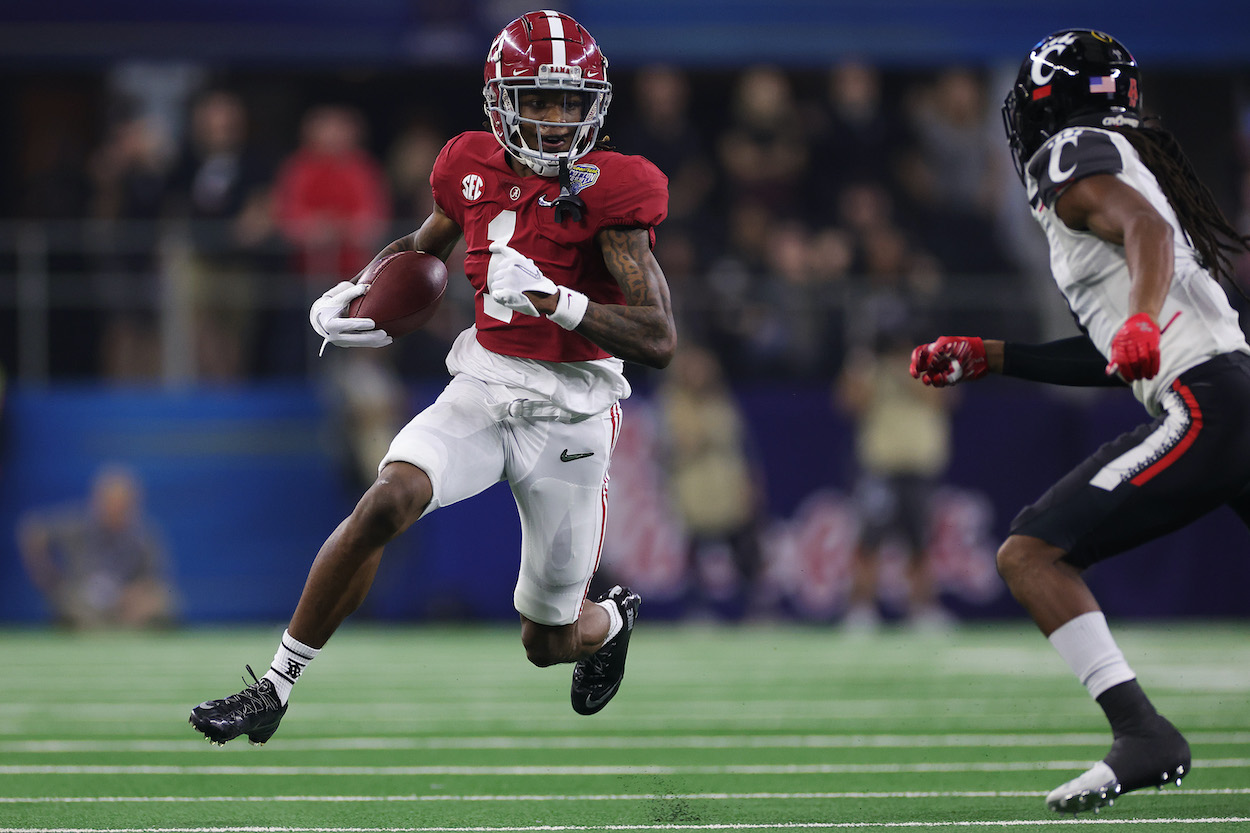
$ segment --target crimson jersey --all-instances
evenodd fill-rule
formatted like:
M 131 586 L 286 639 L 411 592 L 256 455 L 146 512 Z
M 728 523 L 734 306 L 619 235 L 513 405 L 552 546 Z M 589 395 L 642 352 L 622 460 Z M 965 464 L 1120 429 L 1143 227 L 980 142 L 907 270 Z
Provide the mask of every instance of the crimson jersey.
M 532 260 L 551 281 L 583 293 L 600 304 L 624 304 L 624 295 L 605 264 L 595 235 L 607 227 L 647 228 L 654 245 L 654 229 L 667 215 L 667 178 L 653 164 L 641 157 L 599 150 L 584 155 L 570 168 L 571 187 L 587 205 L 580 221 L 556 222 L 552 203 L 560 192 L 559 180 L 536 175 L 520 176 L 510 167 L 506 153 L 490 132 L 464 132 L 450 140 L 441 151 L 430 174 L 433 196 L 440 209 L 461 227 L 466 243 L 465 273 L 475 289 L 475 320 L 478 343 L 495 353 L 547 361 L 570 362 L 608 358 L 610 354 L 576 332 L 568 331 L 545 318 L 516 313 L 492 300 L 486 287 L 491 242 L 504 243 Z

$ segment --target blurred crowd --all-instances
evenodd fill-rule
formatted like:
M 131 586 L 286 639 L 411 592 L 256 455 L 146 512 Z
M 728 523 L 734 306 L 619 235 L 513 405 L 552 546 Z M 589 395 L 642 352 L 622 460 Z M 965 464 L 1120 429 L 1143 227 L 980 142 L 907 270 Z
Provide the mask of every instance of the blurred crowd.
M 929 552 L 967 552 L 968 530 L 987 526 L 975 501 L 947 494 L 937 528 L 928 514 L 950 456 L 950 396 L 936 397 L 905 374 L 910 346 L 944 332 L 1042 340 L 1075 331 L 1050 278 L 1046 247 L 1013 171 L 998 108 L 1014 71 L 961 67 L 898 70 L 846 59 L 823 70 L 768 66 L 696 71 L 660 65 L 613 71 L 615 95 L 604 132 L 612 148 L 651 159 L 670 179 L 670 214 L 657 233 L 657 255 L 672 289 L 682 349 L 664 374 L 628 369 L 656 404 L 655 477 L 635 471 L 650 446 L 640 440 L 614 472 L 621 518 L 652 517 L 617 534 L 657 536 L 626 551 L 653 557 L 654 586 L 687 586 L 694 607 L 755 615 L 775 609 L 787 563 L 799 559 L 793 595 L 824 618 L 837 597 L 849 624 L 872 625 L 891 568 L 903 589 L 898 607 L 920 622 L 941 622 L 940 582 Z M 12 128 L 0 132 L 0 197 L 0 376 L 138 382 L 232 383 L 315 375 L 336 391 L 331 408 L 346 428 L 343 468 L 362 487 L 371 481 L 381 450 L 411 412 L 409 380 L 445 376 L 444 357 L 455 335 L 472 322 L 472 289 L 462 278 L 462 249 L 450 258 L 451 287 L 435 320 L 383 351 L 333 351 L 323 360 L 306 316 L 310 300 L 362 268 L 381 247 L 416 228 L 432 209 L 428 177 L 443 143 L 461 131 L 483 128 L 479 74 L 475 69 L 336 72 L 209 72 L 196 67 L 134 64 L 105 73 L 71 71 L 10 79 L 2 88 Z M 172 622 L 178 607 L 163 583 L 163 552 L 135 510 L 135 490 L 116 488 L 128 510 L 36 513 L 22 526 L 24 559 L 37 585 L 54 601 L 91 597 L 99 620 Z M 818 385 L 855 429 L 854 471 L 829 476 L 850 499 L 813 501 L 794 526 L 771 525 L 761 459 L 734 386 L 749 382 Z M 1234 78 L 1202 84 L 1208 99 L 1192 96 L 1193 83 L 1161 84 L 1145 100 L 1177 134 L 1230 217 L 1250 229 L 1250 85 Z M 104 576 L 98 564 L 126 536 L 144 542 L 122 576 Z M 947 557 L 945 580 L 967 570 Z
M 306 304 L 331 284 L 355 274 L 383 244 L 414 229 L 431 209 L 428 174 L 442 143 L 459 131 L 482 126 L 476 73 L 364 73 L 358 78 L 216 76 L 193 67 L 122 66 L 86 85 L 67 80 L 33 80 L 14 91 L 23 126 L 13 154 L 17 168 L 3 214 L 21 226 L 0 256 L 47 278 L 47 356 L 35 365 L 54 378 L 234 380 L 303 375 L 312 364 Z M 1011 168 L 997 113 L 1005 78 L 971 67 L 891 73 L 848 59 L 824 70 L 794 71 L 766 65 L 721 72 L 692 72 L 664 65 L 619 72 L 606 135 L 616 150 L 648 157 L 670 177 L 670 216 L 658 232 L 657 255 L 672 285 L 683 341 L 705 345 L 734 379 L 831 380 L 852 350 L 949 331 L 1009 332 L 1016 338 L 1046 337 L 1069 325 L 1048 284 L 1044 247 Z M 467 283 L 455 280 L 444 309 L 430 327 L 395 346 L 386 359 L 407 375 L 441 374 L 444 349 L 472 317 Z M 30 343 L 0 341 L 0 362 L 13 364 Z M 18 333 L 23 307 L 0 310 Z M 32 221 L 46 230 L 32 240 Z

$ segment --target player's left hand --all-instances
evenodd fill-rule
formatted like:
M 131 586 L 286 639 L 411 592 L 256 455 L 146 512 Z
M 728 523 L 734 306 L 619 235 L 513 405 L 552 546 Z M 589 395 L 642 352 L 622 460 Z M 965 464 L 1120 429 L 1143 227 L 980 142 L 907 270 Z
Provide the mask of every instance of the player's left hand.
M 1161 331 L 1154 319 L 1147 313 L 1139 313 L 1128 318 L 1112 339 L 1110 361 L 1105 369 L 1108 376 L 1118 373 L 1127 382 L 1153 378 L 1158 373 L 1160 366 L 1160 345 Z
M 549 295 L 557 293 L 558 286 L 543 274 L 533 260 L 505 245 L 492 243 L 490 247 L 491 254 L 487 276 L 487 287 L 492 298 L 503 306 L 526 315 L 536 317 L 540 314 L 527 292 Z
M 988 362 L 983 341 L 980 337 L 943 336 L 931 343 L 917 346 L 912 352 L 910 370 L 912 376 L 933 387 L 946 387 L 965 380 L 979 379 L 988 372 Z
M 366 293 L 370 285 L 342 281 L 315 301 L 310 308 L 310 322 L 314 330 L 324 339 L 319 354 L 323 354 L 326 346 L 332 344 L 342 347 L 366 347 L 379 348 L 391 344 L 393 340 L 386 332 L 377 329 L 372 318 L 346 317 L 344 313 L 354 299 Z

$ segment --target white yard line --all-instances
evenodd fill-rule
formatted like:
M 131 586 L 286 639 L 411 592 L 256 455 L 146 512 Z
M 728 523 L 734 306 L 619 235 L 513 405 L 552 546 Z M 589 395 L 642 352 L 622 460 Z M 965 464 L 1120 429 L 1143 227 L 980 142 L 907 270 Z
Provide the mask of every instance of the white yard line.
M 799 748 L 823 749 L 1019 747 L 1098 746 L 1108 742 L 1108 732 L 1068 733 L 1036 733 L 1004 734 L 961 733 L 905 735 L 897 734 L 709 735 L 678 735 L 597 737 L 579 736 L 479 737 L 445 736 L 440 737 L 282 738 L 273 748 L 283 751 L 375 751 L 593 749 L 720 749 Z M 197 751 L 205 748 L 204 740 L 54 740 L 0 741 L 0 753 L 99 753 L 128 752 L 145 753 Z M 1187 731 L 1186 736 L 1191 743 L 1212 744 L 1250 744 L 1250 732 Z
M 1046 791 L 850 791 L 846 792 L 780 792 L 649 794 L 492 795 L 305 795 L 209 796 L 54 796 L 0 797 L 0 804 L 164 804 L 237 803 L 436 803 L 455 802 L 478 803 L 504 803 L 523 802 L 552 803 L 586 801 L 598 802 L 676 800 L 691 801 L 820 800 L 848 799 L 855 800 L 872 799 L 1003 798 L 1043 797 Z M 1202 789 L 1176 789 L 1165 790 L 1161 795 L 1174 796 L 1217 796 L 1250 795 L 1250 788 Z
M 1088 767 L 1089 761 L 1053 760 L 1049 761 L 849 764 L 693 765 L 486 766 L 284 766 L 208 765 L 188 766 L 166 765 L 0 765 L 0 775 L 165 775 L 340 776 L 544 776 L 699 775 L 887 774 L 947 772 L 1013 772 L 1047 770 L 1080 770 Z M 1195 760 L 1195 769 L 1250 768 L 1250 758 Z
M 1025 820 L 871 822 L 800 822 L 716 824 L 555 825 L 518 826 L 340 827 L 260 826 L 216 827 L 54 828 L 0 828 L 0 833 L 575 833 L 582 831 L 711 831 L 736 830 L 947 829 L 986 829 L 1020 827 L 1090 825 L 1114 825 L 1118 826 L 1149 825 L 1185 826 L 1242 823 L 1250 822 L 1250 817 L 1170 818 L 1136 819 L 1096 818 Z

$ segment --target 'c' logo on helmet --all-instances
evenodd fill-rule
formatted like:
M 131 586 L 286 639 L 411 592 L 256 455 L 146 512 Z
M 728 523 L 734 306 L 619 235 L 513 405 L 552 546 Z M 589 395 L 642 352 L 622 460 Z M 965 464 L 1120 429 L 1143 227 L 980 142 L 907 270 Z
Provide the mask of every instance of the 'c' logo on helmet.
M 1050 53 L 1059 54 L 1076 40 L 1076 34 L 1068 32 L 1045 43 L 1032 57 L 1031 80 L 1036 86 L 1044 86 L 1052 80 L 1056 69 L 1049 59 Z

